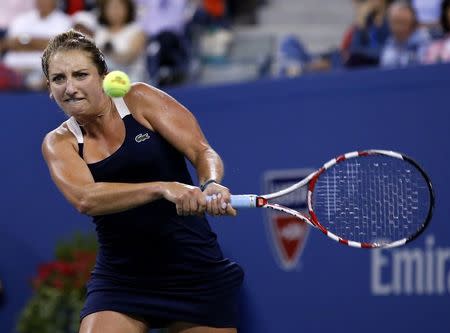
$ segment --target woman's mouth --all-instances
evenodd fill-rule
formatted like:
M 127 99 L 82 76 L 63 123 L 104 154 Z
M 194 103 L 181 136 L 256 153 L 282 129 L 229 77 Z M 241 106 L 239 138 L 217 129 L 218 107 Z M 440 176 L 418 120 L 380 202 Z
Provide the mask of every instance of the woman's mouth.
M 76 103 L 80 101 L 84 100 L 84 98 L 82 98 L 70 97 L 72 98 L 68 98 L 64 99 L 64 102 L 67 103 Z

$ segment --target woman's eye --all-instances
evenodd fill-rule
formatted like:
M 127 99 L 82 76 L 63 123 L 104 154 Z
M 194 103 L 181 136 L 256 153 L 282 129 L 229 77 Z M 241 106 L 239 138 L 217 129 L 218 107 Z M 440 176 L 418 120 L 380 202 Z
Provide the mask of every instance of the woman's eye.
M 85 73 L 78 73 L 77 72 L 76 77 L 80 78 L 84 78 L 89 74 Z
M 53 77 L 52 81 L 56 83 L 59 83 L 63 81 L 63 77 L 61 76 L 57 76 Z

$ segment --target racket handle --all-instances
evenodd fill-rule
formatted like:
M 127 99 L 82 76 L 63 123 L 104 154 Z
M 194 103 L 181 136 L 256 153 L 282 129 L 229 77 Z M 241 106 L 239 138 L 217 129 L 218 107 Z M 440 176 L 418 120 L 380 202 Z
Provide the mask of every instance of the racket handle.
M 257 196 L 255 195 L 231 195 L 231 206 L 235 208 L 252 208 L 256 207 L 256 200 Z
M 231 195 L 230 202 L 232 207 L 235 208 L 253 208 L 257 207 L 257 195 Z M 212 200 L 212 196 L 207 196 L 207 201 L 211 201 Z

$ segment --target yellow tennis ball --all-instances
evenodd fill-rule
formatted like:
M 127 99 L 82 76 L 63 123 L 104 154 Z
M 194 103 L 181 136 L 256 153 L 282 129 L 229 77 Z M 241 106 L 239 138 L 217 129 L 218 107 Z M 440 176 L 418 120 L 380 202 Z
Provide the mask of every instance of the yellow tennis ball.
M 103 81 L 103 89 L 108 96 L 113 97 L 123 97 L 130 90 L 131 86 L 130 80 L 127 74 L 121 71 L 112 71 L 106 75 Z

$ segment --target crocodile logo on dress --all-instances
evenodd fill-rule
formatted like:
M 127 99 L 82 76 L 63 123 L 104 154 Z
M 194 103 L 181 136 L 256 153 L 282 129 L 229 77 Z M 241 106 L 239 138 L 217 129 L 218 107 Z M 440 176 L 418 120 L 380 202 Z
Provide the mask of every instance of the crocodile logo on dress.
M 144 133 L 146 134 L 139 134 L 135 137 L 135 141 L 138 143 L 140 143 L 148 139 L 150 139 L 150 137 L 148 133 Z

